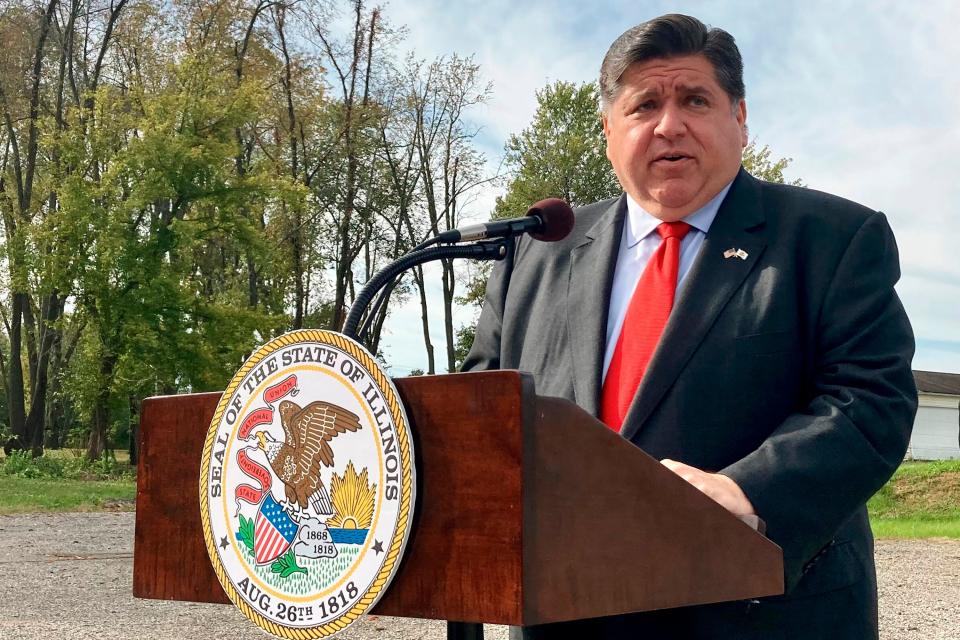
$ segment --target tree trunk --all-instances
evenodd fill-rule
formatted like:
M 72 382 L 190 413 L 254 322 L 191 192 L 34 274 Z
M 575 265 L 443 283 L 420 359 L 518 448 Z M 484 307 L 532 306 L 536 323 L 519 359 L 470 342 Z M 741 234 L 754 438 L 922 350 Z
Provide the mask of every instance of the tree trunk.
M 60 397 L 61 385 L 60 376 L 53 375 L 50 382 L 50 388 L 47 399 L 47 407 L 45 421 L 47 426 L 45 444 L 45 449 L 58 449 L 63 448 L 66 432 L 64 403 Z
M 22 358 L 22 334 L 21 327 L 23 306 L 26 302 L 26 293 L 12 293 L 12 308 L 10 330 L 10 350 L 8 390 L 8 409 L 11 429 L 13 437 L 9 444 L 11 448 L 16 450 L 23 449 L 29 441 L 26 431 L 26 420 Z
M 347 296 L 351 289 L 353 277 L 352 265 L 354 256 L 351 233 L 353 218 L 356 213 L 356 203 L 358 192 L 359 157 L 356 142 L 362 119 L 367 115 L 364 110 L 357 116 L 355 91 L 359 72 L 359 65 L 366 42 L 367 64 L 364 76 L 360 105 L 365 108 L 369 103 L 369 95 L 374 43 L 379 15 L 379 9 L 372 10 L 369 31 L 366 37 L 362 25 L 363 0 L 354 0 L 355 19 L 352 58 L 348 74 L 340 73 L 345 113 L 343 140 L 346 148 L 347 164 L 343 213 L 339 226 L 338 249 L 335 273 L 335 297 L 330 329 L 340 330 L 346 318 L 347 310 Z M 328 55 L 333 56 L 332 50 L 327 46 Z M 335 60 L 331 60 L 339 70 Z
M 137 466 L 139 461 L 139 448 L 140 402 L 135 396 L 129 396 L 130 416 L 129 460 L 131 465 Z
M 443 280 L 444 325 L 447 350 L 447 370 L 450 374 L 456 372 L 456 365 L 455 340 L 453 326 L 453 303 L 455 283 L 455 274 L 452 260 L 442 260 Z
M 91 462 L 100 458 L 109 447 L 108 435 L 109 431 L 109 402 L 111 381 L 116 363 L 116 357 L 112 355 L 105 355 L 101 361 L 99 381 L 100 387 L 97 394 L 94 405 L 90 435 L 88 442 L 86 457 Z
M 86 456 L 87 460 L 92 462 L 100 459 L 108 447 L 107 438 L 109 423 L 108 409 L 105 402 L 98 401 L 93 412 L 92 421 Z
M 246 255 L 248 275 L 248 303 L 251 309 L 256 309 L 259 304 L 259 289 L 258 280 L 259 282 L 258 272 L 252 252 L 248 250 Z
M 428 304 L 423 271 L 422 266 L 418 266 L 413 269 L 415 282 L 419 293 L 421 310 L 422 328 L 425 347 L 428 359 L 428 366 L 427 373 L 431 375 L 436 373 L 434 348 L 430 337 L 429 324 Z
M 290 176 L 294 182 L 299 181 L 300 168 L 297 129 L 297 115 L 293 99 L 293 78 L 292 63 L 287 44 L 285 28 L 286 6 L 278 3 L 274 8 L 281 53 L 284 61 L 282 83 L 286 105 L 288 147 Z M 295 310 L 292 329 L 302 329 L 304 320 L 306 295 L 304 284 L 303 215 L 299 205 L 294 205 L 290 238 L 292 246 L 295 292 Z M 286 214 L 286 202 L 283 207 Z
M 302 244 L 301 240 L 302 236 L 300 228 L 301 224 L 301 216 L 299 212 L 299 207 L 296 207 L 293 223 L 294 228 L 291 233 L 291 237 L 294 279 L 294 315 L 292 329 L 302 329 L 305 312 L 304 303 L 305 299 L 303 267 Z M 284 202 L 282 207 L 286 214 L 287 206 Z
M 37 346 L 39 342 L 37 334 L 36 320 L 34 314 L 31 297 L 28 292 L 25 297 L 24 305 L 22 309 L 23 317 L 23 330 L 27 352 L 27 358 L 29 374 L 27 381 L 27 388 L 31 394 L 37 385 L 38 365 L 39 360 L 38 355 Z M 41 316 L 45 313 L 41 309 Z
M 442 260 L 442 275 L 444 314 L 444 322 L 447 357 L 447 370 L 450 374 L 456 371 L 456 348 L 453 325 L 453 302 L 456 283 L 453 260 Z M 447 229 L 455 228 L 457 221 L 457 196 L 458 190 L 457 183 L 459 168 L 459 157 L 454 158 L 452 173 L 449 169 L 449 158 L 451 153 L 452 133 L 448 132 L 448 137 L 444 167 L 445 204 L 444 209 L 444 224 Z
M 372 319 L 371 326 L 367 339 L 367 343 L 368 347 L 373 354 L 378 352 L 382 334 L 382 330 L 386 320 L 388 312 L 391 293 L 385 301 L 383 305 L 377 312 L 376 316 Z M 402 230 L 398 224 L 395 230 L 395 235 L 393 249 L 393 255 L 394 259 L 398 258 L 402 248 Z M 405 215 L 405 208 L 401 202 L 401 217 Z M 372 275 L 368 275 L 368 281 Z
M 47 394 L 49 378 L 49 366 L 56 334 L 54 330 L 54 324 L 58 318 L 61 305 L 58 295 L 54 291 L 45 301 L 42 309 L 43 313 L 39 328 L 39 348 L 36 355 L 37 359 L 35 378 L 31 390 L 31 405 L 29 414 L 26 419 L 25 432 L 29 438 L 28 444 L 32 449 L 35 456 L 42 455 L 47 405 Z

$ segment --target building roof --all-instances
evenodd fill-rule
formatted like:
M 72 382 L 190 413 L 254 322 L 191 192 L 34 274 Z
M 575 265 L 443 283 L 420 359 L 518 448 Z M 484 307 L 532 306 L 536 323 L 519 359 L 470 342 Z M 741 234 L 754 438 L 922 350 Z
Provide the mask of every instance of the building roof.
M 960 395 L 960 374 L 942 373 L 938 372 L 920 371 L 913 371 L 917 387 L 919 392 L 954 395 Z

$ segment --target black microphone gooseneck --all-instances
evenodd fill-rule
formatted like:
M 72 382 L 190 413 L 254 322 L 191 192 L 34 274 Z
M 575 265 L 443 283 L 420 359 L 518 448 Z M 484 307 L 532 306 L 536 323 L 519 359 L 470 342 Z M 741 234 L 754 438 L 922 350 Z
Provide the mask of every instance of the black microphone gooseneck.
M 343 329 L 343 334 L 358 341 L 367 333 L 372 322 L 396 285 L 398 274 L 412 267 L 429 261 L 441 259 L 468 258 L 478 260 L 501 260 L 511 252 L 515 236 L 526 234 L 539 241 L 551 242 L 564 239 L 574 226 L 574 216 L 569 204 L 560 199 L 549 198 L 540 201 L 531 206 L 524 217 L 506 220 L 496 220 L 442 232 L 418 245 L 414 250 L 382 269 L 368 282 L 357 296 L 348 314 Z M 361 328 L 360 323 L 374 296 L 383 290 Z M 430 246 L 435 244 L 469 242 L 477 240 L 486 240 L 465 245 Z
M 463 258 L 478 260 L 502 260 L 511 249 L 513 238 L 508 236 L 502 239 L 465 245 L 434 246 L 411 252 L 388 265 L 373 276 L 358 294 L 347 316 L 342 333 L 348 337 L 359 340 L 358 329 L 360 321 L 371 300 L 382 287 L 391 282 L 400 273 L 410 268 L 433 260 Z

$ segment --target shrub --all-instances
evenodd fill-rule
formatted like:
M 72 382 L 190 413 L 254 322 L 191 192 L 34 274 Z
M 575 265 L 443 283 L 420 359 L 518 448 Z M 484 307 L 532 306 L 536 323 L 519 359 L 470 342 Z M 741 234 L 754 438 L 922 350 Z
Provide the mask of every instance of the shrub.
M 71 457 L 50 456 L 46 455 L 34 458 L 29 452 L 15 451 L 4 459 L 0 459 L 0 474 L 30 479 L 51 479 L 64 478 L 74 480 L 135 480 L 136 470 L 128 464 L 119 462 L 108 452 L 95 461 L 89 461 L 79 453 Z
M 72 479 L 86 480 L 135 479 L 135 469 L 127 463 L 118 462 L 111 452 L 104 452 L 100 458 L 91 462 L 84 456 L 78 456 L 67 460 L 64 471 L 65 476 Z
M 42 478 L 61 478 L 65 476 L 64 462 L 60 459 L 43 456 L 34 458 L 30 452 L 20 451 L 12 451 L 3 461 L 2 472 L 6 475 L 29 479 Z

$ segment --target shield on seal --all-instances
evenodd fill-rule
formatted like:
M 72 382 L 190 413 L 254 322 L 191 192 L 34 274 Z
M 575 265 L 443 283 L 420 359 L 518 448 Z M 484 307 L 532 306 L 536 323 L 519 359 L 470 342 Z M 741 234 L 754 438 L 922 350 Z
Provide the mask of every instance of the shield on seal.
M 255 563 L 260 564 L 270 563 L 285 553 L 295 538 L 299 527 L 275 500 L 269 492 L 261 503 L 255 520 L 254 541 Z

